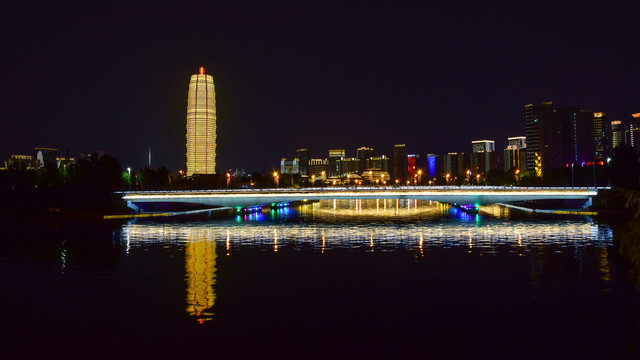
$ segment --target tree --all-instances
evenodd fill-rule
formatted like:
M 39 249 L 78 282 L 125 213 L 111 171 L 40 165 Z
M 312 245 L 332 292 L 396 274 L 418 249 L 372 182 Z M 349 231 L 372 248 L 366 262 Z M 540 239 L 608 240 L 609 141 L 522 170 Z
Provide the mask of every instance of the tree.
M 639 188 L 640 166 L 638 162 L 638 155 L 633 148 L 625 145 L 621 145 L 613 150 L 612 158 L 608 168 L 608 174 L 612 185 L 624 188 Z

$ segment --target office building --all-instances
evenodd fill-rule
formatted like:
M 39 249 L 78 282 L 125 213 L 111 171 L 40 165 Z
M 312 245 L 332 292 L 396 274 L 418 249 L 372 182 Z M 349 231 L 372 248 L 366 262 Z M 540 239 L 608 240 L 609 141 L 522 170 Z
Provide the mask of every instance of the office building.
M 625 143 L 625 128 L 623 122 L 619 120 L 611 121 L 611 145 L 612 149 L 616 148 Z
M 625 132 L 625 136 L 624 140 L 626 145 L 634 148 L 637 153 L 640 153 L 640 113 L 633 113 L 630 119 L 626 121 L 626 124 L 624 124 Z
M 552 102 L 548 102 L 538 105 L 525 105 L 525 120 L 527 148 L 527 169 L 534 170 L 537 176 L 542 176 L 544 169 L 558 169 L 567 167 L 573 164 L 589 163 L 595 159 L 602 161 L 607 157 L 610 151 L 612 140 L 614 144 L 621 140 L 621 129 L 615 127 L 622 124 L 610 123 L 613 128 L 609 128 L 606 113 L 583 110 L 579 107 L 560 107 L 554 108 Z
M 361 147 L 357 149 L 357 159 L 359 159 L 359 173 L 362 173 L 367 170 L 367 160 L 373 157 L 373 148 L 367 147 Z
M 213 76 L 205 74 L 204 68 L 200 66 L 199 73 L 191 76 L 188 90 L 187 109 L 186 142 L 187 176 L 198 174 L 214 174 L 216 166 L 216 115 L 215 92 Z
M 382 156 L 373 156 L 366 160 L 366 170 L 369 171 L 371 170 L 376 171 L 381 171 L 388 172 L 389 170 L 389 158 L 384 155 L 380 155 Z
M 593 132 L 594 154 L 594 159 L 597 161 L 604 161 L 610 156 L 611 150 L 611 126 L 606 113 L 602 112 L 593 112 Z
M 309 160 L 309 177 L 314 176 L 319 179 L 321 176 L 327 177 L 329 166 L 328 159 L 315 159 L 313 158 Z
M 339 176 L 342 172 L 337 161 L 344 159 L 346 152 L 344 149 L 330 149 L 329 152 L 328 165 L 329 169 L 328 172 L 328 176 Z
M 443 176 L 446 178 L 447 173 L 449 175 L 450 179 L 461 178 L 465 177 L 468 169 L 469 163 L 469 159 L 468 154 L 455 152 L 451 152 L 444 155 L 444 172 Z
M 286 160 L 288 159 L 282 157 L 280 170 L 281 174 L 299 174 L 300 172 L 299 159 L 297 158 L 292 159 L 294 160 Z
M 569 166 L 571 164 L 579 164 L 593 161 L 595 153 L 594 148 L 594 114 L 592 111 L 582 110 L 578 107 L 559 107 L 554 110 L 554 128 L 556 129 L 554 141 L 554 151 L 547 167 L 559 169 Z
M 526 163 L 526 136 L 520 136 L 518 137 L 512 137 L 508 138 L 508 145 L 506 149 L 504 149 L 504 171 L 507 172 L 513 169 L 517 169 L 521 171 L 527 170 Z
M 427 157 L 425 173 L 427 177 L 432 178 L 439 178 L 442 174 L 442 162 L 437 155 L 433 154 L 427 154 Z
M 393 150 L 393 178 L 397 180 L 403 181 L 408 178 L 408 162 L 406 146 L 405 144 L 395 144 Z
M 360 169 L 360 159 L 354 158 L 341 158 L 336 161 L 336 168 L 338 169 L 338 173 L 333 176 L 343 177 L 349 174 L 354 174 L 359 173 Z
M 553 113 L 553 102 L 544 102 L 538 105 L 529 104 L 525 106 L 525 136 L 527 140 L 527 169 L 535 171 L 536 176 L 542 176 L 543 164 L 543 159 L 547 153 L 553 149 L 553 131 L 552 127 Z
M 495 151 L 495 142 L 492 140 L 478 140 L 472 142 L 471 165 L 470 170 L 474 173 L 487 174 L 490 170 L 494 170 L 498 169 L 497 160 L 497 155 Z
M 299 160 L 299 166 L 300 174 L 304 176 L 310 175 L 309 174 L 309 163 L 308 150 L 306 149 L 297 149 L 296 154 L 296 158 L 300 159 Z
M 407 154 L 408 172 L 408 178 L 410 179 L 416 177 L 414 176 L 418 174 L 418 171 L 423 170 L 424 166 L 420 157 L 418 154 L 409 154 L 408 156 Z

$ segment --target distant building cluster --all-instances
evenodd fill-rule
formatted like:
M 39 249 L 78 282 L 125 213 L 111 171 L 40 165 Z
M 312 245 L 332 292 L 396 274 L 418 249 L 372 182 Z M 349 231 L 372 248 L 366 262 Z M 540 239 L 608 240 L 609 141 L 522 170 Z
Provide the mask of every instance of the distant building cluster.
M 324 156 L 310 156 L 308 149 L 298 149 L 292 158 L 282 158 L 279 172 L 308 178 L 313 182 L 320 180 L 327 183 L 368 183 L 385 184 L 389 181 L 396 184 L 476 183 L 485 178 L 490 171 L 513 172 L 517 175 L 526 171 L 532 176 L 542 177 L 546 170 L 580 166 L 603 166 L 610 158 L 613 149 L 623 144 L 634 148 L 640 154 L 640 113 L 632 114 L 628 119 L 611 121 L 605 112 L 596 112 L 575 107 L 555 107 L 551 101 L 535 105 L 529 104 L 524 106 L 524 136 L 507 137 L 507 146 L 500 154 L 496 149 L 495 140 L 471 140 L 470 152 L 449 152 L 440 156 L 429 152 L 423 156 L 416 153 L 408 153 L 406 144 L 396 144 L 389 155 L 377 153 L 370 147 L 358 147 L 354 157 L 347 156 L 346 149 L 329 149 Z
M 76 158 L 66 155 L 61 157 L 58 153 L 58 150 L 54 148 L 42 147 L 36 147 L 31 154 L 13 154 L 8 156 L 4 161 L 4 169 L 27 170 L 35 170 L 49 165 L 58 168 L 65 168 L 76 162 Z M 79 158 L 88 158 L 92 155 L 80 153 Z

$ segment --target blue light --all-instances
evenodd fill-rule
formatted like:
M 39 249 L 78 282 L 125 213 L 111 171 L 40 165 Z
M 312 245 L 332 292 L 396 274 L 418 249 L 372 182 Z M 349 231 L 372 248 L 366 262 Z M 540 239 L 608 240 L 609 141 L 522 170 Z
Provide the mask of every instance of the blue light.
M 435 177 L 436 175 L 436 156 L 428 156 L 427 159 L 427 165 L 428 173 L 428 177 Z

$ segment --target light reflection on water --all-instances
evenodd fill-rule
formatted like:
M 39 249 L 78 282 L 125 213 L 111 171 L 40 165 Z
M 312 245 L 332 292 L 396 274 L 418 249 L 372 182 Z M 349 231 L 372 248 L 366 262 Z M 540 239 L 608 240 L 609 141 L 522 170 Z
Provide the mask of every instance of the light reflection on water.
M 515 252 L 521 255 L 529 254 L 540 263 L 541 249 L 553 247 L 554 251 L 565 248 L 580 258 L 581 247 L 592 246 L 599 248 L 599 270 L 603 281 L 611 281 L 607 247 L 612 244 L 612 232 L 608 226 L 599 225 L 584 218 L 550 221 L 509 221 L 509 213 L 498 207 L 483 208 L 479 214 L 468 214 L 454 208 L 437 203 L 414 201 L 352 200 L 334 201 L 328 200 L 291 209 L 285 208 L 259 213 L 239 215 L 227 220 L 158 222 L 152 221 L 131 222 L 123 226 L 121 236 L 128 252 L 135 248 L 157 243 L 172 244 L 185 248 L 186 286 L 186 312 L 201 324 L 212 320 L 215 301 L 217 248 L 224 249 L 218 253 L 228 256 L 247 247 L 256 247 L 275 254 L 283 249 L 310 250 L 323 254 L 334 249 L 353 249 L 366 252 L 387 251 L 413 251 L 417 257 L 424 257 L 430 248 L 461 247 L 479 255 L 494 255 L 501 251 Z M 541 270 L 531 272 L 531 285 L 538 288 Z M 486 213 L 500 218 L 489 218 Z
M 380 248 L 386 250 L 435 247 L 466 246 L 470 248 L 490 249 L 500 245 L 523 247 L 537 245 L 578 246 L 611 244 L 612 233 L 610 228 L 582 218 L 551 221 L 513 221 L 508 219 L 509 213 L 492 207 L 488 209 L 493 215 L 498 214 L 503 218 L 486 218 L 486 208 L 482 208 L 479 214 L 469 214 L 452 207 L 426 201 L 400 200 L 327 200 L 293 209 L 287 208 L 252 214 L 236 215 L 233 220 L 187 221 L 166 223 L 150 222 L 132 222 L 124 226 L 123 234 L 128 246 L 141 246 L 150 241 L 187 243 L 196 238 L 205 238 L 224 246 L 228 252 L 246 246 L 257 246 L 274 250 L 285 247 L 312 247 L 321 251 L 337 248 Z M 382 203 L 389 205 L 386 209 Z

